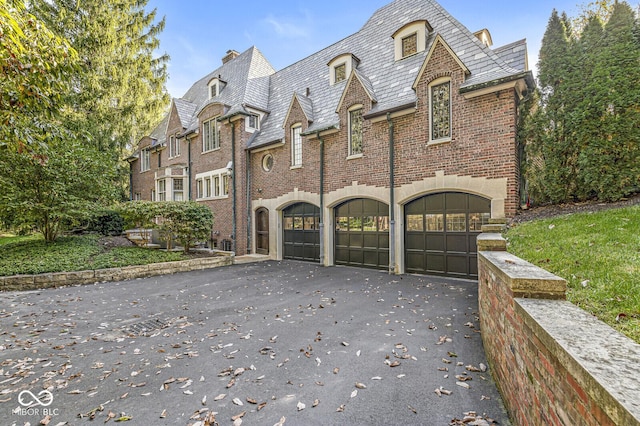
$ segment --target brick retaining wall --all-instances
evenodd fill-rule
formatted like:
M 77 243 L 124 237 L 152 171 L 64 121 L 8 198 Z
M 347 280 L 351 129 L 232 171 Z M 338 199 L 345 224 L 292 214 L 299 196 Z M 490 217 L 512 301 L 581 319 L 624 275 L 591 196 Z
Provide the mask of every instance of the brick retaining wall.
M 34 275 L 23 275 L 0 277 L 0 291 L 18 291 L 60 287 L 65 286 L 92 284 L 97 282 L 120 281 L 162 275 L 168 275 L 173 273 L 207 269 L 230 265 L 234 262 L 234 256 L 224 255 L 225 256 L 205 257 L 187 260 L 116 268 L 70 272 L 49 273 Z
M 514 424 L 522 426 L 547 425 L 625 425 L 640 425 L 640 346 L 591 315 L 565 300 L 566 281 L 506 252 L 506 243 L 499 234 L 483 234 L 478 238 L 479 294 L 479 307 L 484 347 L 494 376 Z

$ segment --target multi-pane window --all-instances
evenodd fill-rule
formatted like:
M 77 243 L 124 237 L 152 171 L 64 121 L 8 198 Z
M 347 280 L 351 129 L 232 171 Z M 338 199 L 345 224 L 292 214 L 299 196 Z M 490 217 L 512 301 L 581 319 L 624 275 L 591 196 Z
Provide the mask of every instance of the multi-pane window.
M 210 88 L 210 98 L 213 98 L 217 96 L 218 94 L 218 85 L 217 83 L 213 83 L 209 86 Z
M 174 178 L 173 181 L 173 201 L 183 201 L 184 199 L 184 182 L 183 178 Z
M 156 196 L 156 190 L 154 189 L 152 189 L 150 195 L 150 200 L 153 201 L 157 201 Z
M 212 119 L 203 123 L 203 152 L 211 151 L 220 147 L 220 133 L 218 123 L 216 119 Z
M 173 158 L 174 157 L 180 156 L 181 152 L 180 153 L 180 148 L 181 148 L 179 139 L 174 135 L 171 135 L 169 139 L 169 157 Z
M 337 83 L 342 81 L 346 79 L 346 64 L 344 63 L 334 67 L 334 82 Z
M 432 86 L 430 91 L 431 97 L 430 101 L 431 119 L 431 135 L 430 139 L 434 141 L 452 138 L 451 137 L 451 97 L 450 82 L 449 81 Z
M 166 201 L 166 181 L 167 180 L 163 179 L 157 181 L 157 201 Z
M 402 56 L 403 58 L 417 53 L 417 49 L 418 37 L 416 32 L 406 37 L 402 38 Z
M 349 111 L 349 156 L 362 154 L 363 150 L 363 112 L 362 108 L 360 108 Z
M 226 198 L 228 195 L 228 184 L 229 176 L 227 168 L 207 172 L 196 175 L 196 181 L 197 199 L 209 199 Z
M 297 125 L 299 126 L 292 127 L 291 134 L 292 143 L 291 144 L 291 163 L 292 167 L 302 165 L 302 145 L 301 126 Z
M 141 172 L 142 172 L 150 170 L 150 153 L 149 149 L 142 149 L 140 152 L 141 170 L 140 168 Z

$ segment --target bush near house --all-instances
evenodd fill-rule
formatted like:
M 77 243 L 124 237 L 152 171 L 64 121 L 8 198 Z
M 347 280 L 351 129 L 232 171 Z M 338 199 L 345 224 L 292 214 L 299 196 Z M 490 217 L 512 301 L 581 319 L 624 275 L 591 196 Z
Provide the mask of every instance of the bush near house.
M 510 252 L 567 280 L 568 286 L 567 299 L 634 340 L 640 344 L 640 254 L 640 205 L 630 207 L 594 212 L 578 213 L 518 224 L 506 233 Z
M 174 240 L 181 245 L 187 254 L 192 246 L 199 241 L 204 241 L 209 238 L 213 224 L 213 214 L 209 208 L 195 202 L 161 202 L 133 201 L 119 206 L 118 210 L 129 226 L 137 228 L 147 228 L 158 229 L 162 237 L 167 243 L 167 249 L 172 249 Z

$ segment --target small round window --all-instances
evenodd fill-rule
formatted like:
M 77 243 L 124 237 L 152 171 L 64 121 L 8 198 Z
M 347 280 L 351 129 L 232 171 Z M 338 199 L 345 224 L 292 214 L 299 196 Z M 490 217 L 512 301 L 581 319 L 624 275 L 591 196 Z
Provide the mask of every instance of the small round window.
M 268 172 L 272 170 L 273 166 L 273 156 L 270 154 L 266 154 L 262 159 L 262 166 L 263 170 Z

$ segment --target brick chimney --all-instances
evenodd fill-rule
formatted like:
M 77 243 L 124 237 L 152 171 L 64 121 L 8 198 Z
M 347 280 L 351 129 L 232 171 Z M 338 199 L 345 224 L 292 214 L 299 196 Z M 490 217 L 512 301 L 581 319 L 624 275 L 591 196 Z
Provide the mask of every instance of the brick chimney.
M 229 50 L 225 53 L 227 54 L 222 58 L 222 63 L 225 64 L 230 61 L 234 59 L 240 55 L 240 53 L 234 50 Z

